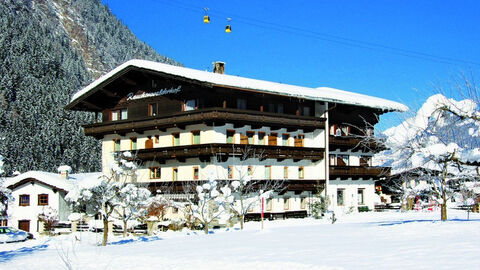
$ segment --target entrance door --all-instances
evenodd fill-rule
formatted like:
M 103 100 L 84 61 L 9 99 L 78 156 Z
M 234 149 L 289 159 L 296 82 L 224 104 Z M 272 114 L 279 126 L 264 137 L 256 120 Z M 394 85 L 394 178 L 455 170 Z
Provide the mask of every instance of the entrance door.
M 18 228 L 21 230 L 28 232 L 30 231 L 30 220 L 19 220 L 18 223 Z

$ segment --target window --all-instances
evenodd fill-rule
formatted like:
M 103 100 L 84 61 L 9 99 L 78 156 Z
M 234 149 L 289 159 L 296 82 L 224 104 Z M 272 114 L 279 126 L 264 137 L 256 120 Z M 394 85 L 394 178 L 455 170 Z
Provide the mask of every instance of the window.
M 332 154 L 330 154 L 329 157 L 329 162 L 331 166 L 335 166 L 337 165 L 336 162 L 336 155 Z
M 286 197 L 284 199 L 284 210 L 288 210 L 290 205 L 290 198 Z
M 149 135 L 148 138 L 145 142 L 145 149 L 149 149 L 153 148 L 153 141 Z
M 148 116 L 156 116 L 158 112 L 157 103 L 152 103 L 148 104 Z
M 120 112 L 120 116 L 121 120 L 129 119 L 128 118 L 128 111 L 125 107 L 124 109 L 121 109 Z
M 344 189 L 337 189 L 337 205 L 339 206 L 343 206 L 344 204 Z
M 114 144 L 114 151 L 120 151 L 120 139 L 115 139 L 113 140 Z
M 246 110 L 247 108 L 247 103 L 246 99 L 239 99 L 241 98 L 237 99 L 237 109 Z
M 303 147 L 304 145 L 304 140 L 305 136 L 302 134 L 297 135 L 294 139 L 294 146 L 297 147 Z
M 284 110 L 282 109 L 284 108 L 282 103 L 278 103 L 280 104 L 277 104 L 277 112 L 281 114 L 283 114 Z
M 361 156 L 360 161 L 360 166 L 362 166 L 366 167 L 371 166 L 371 157 L 369 156 Z
M 130 139 L 131 145 L 130 149 L 132 150 L 136 150 L 137 148 L 137 138 L 133 137 L 131 138 Z
M 38 205 L 41 206 L 47 206 L 48 204 L 48 194 L 39 194 L 38 197 Z
M 178 168 L 173 168 L 173 172 L 172 177 L 173 175 L 172 180 L 174 181 L 178 180 Z
M 251 131 L 247 131 L 247 143 L 250 144 L 254 144 L 254 138 L 255 132 Z
M 234 139 L 235 131 L 233 130 L 229 130 L 225 131 L 227 132 L 227 143 L 233 144 L 234 143 Z
M 229 179 L 233 179 L 234 175 L 234 173 L 233 166 L 228 166 L 227 170 L 228 178 Z
M 161 177 L 161 168 L 157 167 L 151 167 L 150 169 L 149 167 L 150 174 L 149 172 L 150 178 L 151 179 L 160 179 Z
M 275 112 L 275 104 L 271 103 L 269 103 L 268 106 L 268 112 Z
M 248 139 L 247 135 L 244 135 L 240 133 L 240 144 L 248 144 Z
M 258 144 L 261 145 L 265 145 L 265 133 L 263 132 L 259 132 L 258 135 Z
M 114 111 L 112 111 L 111 114 L 111 121 L 115 121 L 119 120 L 119 114 L 118 116 L 119 112 L 116 110 Z
M 300 208 L 302 209 L 306 209 L 306 199 L 305 197 L 301 197 L 300 200 Z
M 286 166 L 284 166 L 283 174 L 283 178 L 286 179 L 288 179 L 288 167 Z
M 296 112 L 296 115 L 309 116 L 310 116 L 310 107 L 307 106 L 299 105 Z
M 303 108 L 303 114 L 301 115 L 306 116 L 310 116 L 310 107 L 306 106 L 304 107 Z
M 277 133 L 271 133 L 268 137 L 268 145 L 275 145 L 273 146 L 277 145 Z
M 267 199 L 266 202 L 266 211 L 271 211 L 272 209 L 272 199 Z
M 180 134 L 178 133 L 172 133 L 172 145 L 175 146 L 179 146 L 180 144 Z
M 271 179 L 271 166 L 265 166 L 265 179 Z
M 248 166 L 247 170 L 247 174 L 248 176 L 252 176 L 253 174 L 253 170 L 252 166 Z
M 192 144 L 200 144 L 200 131 L 192 131 Z
M 193 170 L 193 178 L 194 180 L 198 180 L 199 178 L 199 169 L 198 167 L 194 167 Z
M 282 145 L 285 146 L 289 146 L 289 136 L 290 138 L 289 134 L 282 134 Z
M 111 121 L 124 120 L 128 118 L 128 110 L 125 108 L 121 109 L 112 110 L 110 116 Z
M 340 166 L 349 166 L 349 156 L 347 155 L 337 155 L 337 164 L 335 165 Z
M 197 109 L 197 103 L 195 99 L 190 99 L 185 102 L 184 110 L 187 111 L 193 110 Z
M 304 179 L 304 167 L 299 167 L 298 170 L 298 175 L 299 179 Z
M 358 189 L 357 194 L 358 205 L 363 205 L 364 203 L 364 189 Z
M 24 194 L 19 196 L 19 206 L 29 206 L 30 204 L 30 195 Z

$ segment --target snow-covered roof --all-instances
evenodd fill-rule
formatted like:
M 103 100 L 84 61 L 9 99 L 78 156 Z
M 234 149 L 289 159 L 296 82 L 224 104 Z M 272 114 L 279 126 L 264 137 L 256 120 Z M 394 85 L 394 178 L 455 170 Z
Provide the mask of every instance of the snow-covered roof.
M 52 173 L 40 171 L 29 171 L 13 177 L 6 178 L 4 185 L 8 187 L 19 183 L 26 179 L 35 179 L 43 183 L 57 188 L 62 190 L 69 191 L 77 184 L 92 178 L 98 178 L 102 173 L 90 173 L 70 174 L 67 179 L 63 178 L 60 174 L 56 173 Z
M 247 78 L 192 69 L 144 60 L 139 60 L 135 59 L 126 62 L 101 77 L 73 95 L 71 102 L 86 96 L 95 88 L 129 67 L 135 67 L 168 74 L 189 79 L 213 84 L 222 87 L 233 87 L 248 90 L 258 91 L 272 94 L 296 97 L 305 99 L 331 102 L 354 105 L 392 111 L 407 111 L 408 107 L 400 103 L 384 99 L 326 87 L 313 88 L 284 84 L 273 82 Z

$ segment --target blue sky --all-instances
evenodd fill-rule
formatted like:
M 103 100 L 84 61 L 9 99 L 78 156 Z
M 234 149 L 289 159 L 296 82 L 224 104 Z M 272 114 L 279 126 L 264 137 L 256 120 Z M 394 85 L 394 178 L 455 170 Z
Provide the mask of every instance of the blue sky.
M 435 91 L 434 86 L 451 87 L 451 78 L 463 73 L 476 75 L 480 69 L 480 26 L 479 21 L 480 1 L 342 1 L 284 1 L 280 0 L 238 1 L 138 0 L 103 0 L 117 17 L 132 30 L 135 35 L 162 54 L 177 60 L 187 67 L 204 70 L 211 70 L 213 61 L 226 61 L 226 74 L 312 87 L 326 86 L 399 101 L 414 109 Z M 380 130 L 398 123 L 402 117 L 394 114 L 389 114 L 381 117 Z M 204 7 L 209 7 L 210 24 L 203 24 Z M 231 20 L 232 34 L 223 32 L 229 16 Z

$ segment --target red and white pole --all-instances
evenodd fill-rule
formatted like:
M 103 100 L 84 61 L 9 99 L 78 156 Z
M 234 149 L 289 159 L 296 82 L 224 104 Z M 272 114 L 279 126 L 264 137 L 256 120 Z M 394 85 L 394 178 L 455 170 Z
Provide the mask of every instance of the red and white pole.
M 262 231 L 264 227 L 264 221 L 263 223 L 264 217 L 264 197 L 262 197 L 261 200 L 261 227 Z

